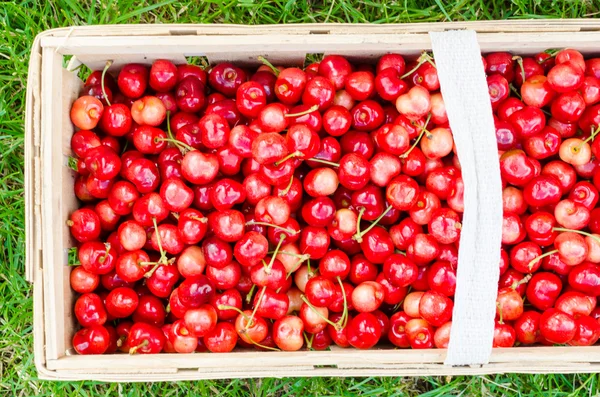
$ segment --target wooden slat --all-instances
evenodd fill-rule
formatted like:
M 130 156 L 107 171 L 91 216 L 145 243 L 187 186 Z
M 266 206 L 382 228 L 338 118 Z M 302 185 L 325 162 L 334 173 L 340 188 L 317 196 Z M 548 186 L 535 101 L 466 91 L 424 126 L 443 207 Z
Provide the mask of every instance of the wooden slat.
M 253 368 L 258 364 L 265 367 L 292 367 L 305 365 L 318 366 L 328 365 L 346 368 L 378 368 L 404 366 L 408 365 L 439 364 L 444 361 L 446 349 L 406 350 L 392 349 L 384 350 L 380 349 L 364 350 L 334 348 L 330 351 L 268 352 L 269 353 L 253 351 L 216 354 L 198 354 L 182 355 L 176 354 L 136 355 L 68 356 L 48 362 L 48 368 L 58 370 L 76 369 L 83 370 L 91 370 L 101 368 L 109 368 L 113 370 L 125 370 L 133 368 L 140 368 L 146 370 L 165 370 L 170 371 L 174 368 L 222 369 L 235 368 Z M 494 349 L 489 363 L 508 366 L 516 364 L 527 366 L 542 362 L 548 367 L 569 365 L 569 363 L 600 363 L 600 347 L 541 347 L 522 347 L 506 349 Z

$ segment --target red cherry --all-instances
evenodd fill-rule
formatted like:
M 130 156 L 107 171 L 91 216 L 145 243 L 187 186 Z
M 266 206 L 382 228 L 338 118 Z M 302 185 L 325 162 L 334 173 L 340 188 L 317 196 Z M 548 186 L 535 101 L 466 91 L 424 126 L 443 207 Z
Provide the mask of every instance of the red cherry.
M 515 321 L 514 325 L 516 340 L 520 343 L 524 344 L 529 345 L 536 343 L 539 339 L 539 323 L 541 314 L 535 311 L 527 311 L 520 317 Z
M 108 330 L 104 327 L 100 325 L 95 325 L 90 327 L 81 329 L 75 333 L 72 343 L 75 350 L 78 354 L 86 355 L 87 354 L 102 354 L 106 352 L 109 346 L 110 340 L 110 335 Z
M 513 347 L 516 341 L 516 333 L 513 327 L 507 324 L 496 322 L 495 325 L 493 339 L 493 348 L 499 348 L 497 347 L 504 348 Z
M 528 283 L 526 293 L 528 302 L 532 304 L 536 308 L 542 311 L 553 307 L 555 301 L 561 293 L 562 285 L 560 278 L 552 273 L 546 272 L 535 273 Z
M 564 63 L 558 64 L 551 68 L 547 76 L 549 85 L 556 91 L 560 93 L 568 92 L 577 89 L 582 84 L 584 76 L 582 68 L 571 61 L 569 61 Z
M 75 303 L 74 312 L 78 322 L 84 327 L 101 326 L 107 321 L 107 313 L 101 298 L 96 294 L 92 293 L 88 293 L 80 296 Z
M 572 340 L 568 344 L 574 346 L 591 346 L 595 344 L 600 337 L 600 324 L 596 319 L 589 316 L 580 316 L 575 319 L 576 327 L 576 331 L 574 336 Z
M 126 64 L 121 70 L 118 77 L 118 86 L 120 91 L 126 96 L 133 99 L 141 97 L 146 90 L 148 84 L 149 76 L 148 70 L 145 66 L 138 64 Z
M 370 313 L 360 313 L 347 323 L 347 333 L 348 343 L 354 347 L 360 349 L 368 349 L 374 346 L 378 342 L 381 337 L 381 327 L 376 317 Z
M 237 67 L 229 63 L 219 63 L 210 70 L 208 78 L 209 83 L 212 88 L 228 97 L 234 97 L 237 90 L 241 85 L 247 79 L 246 74 L 243 69 Z
M 300 318 L 292 315 L 288 315 L 277 320 L 273 325 L 273 339 L 275 343 L 281 350 L 288 351 L 297 351 L 303 346 L 304 342 L 303 336 L 304 324 Z
M 577 329 L 576 323 L 574 318 L 568 314 L 559 311 L 555 309 L 548 309 L 540 316 L 540 330 L 541 336 L 551 343 L 562 344 L 570 342 L 575 336 Z
M 165 345 L 166 339 L 164 332 L 159 328 L 152 325 L 141 322 L 134 323 L 129 332 L 126 343 L 130 347 L 129 354 L 153 354 L 160 353 Z
M 450 320 L 452 316 L 453 303 L 447 296 L 435 291 L 427 291 L 422 296 L 419 302 L 419 312 L 420 316 L 433 326 L 440 326 Z
M 413 318 L 408 320 L 405 326 L 405 332 L 411 348 L 416 349 L 421 349 L 432 348 L 434 344 L 434 330 L 432 326 L 422 319 Z

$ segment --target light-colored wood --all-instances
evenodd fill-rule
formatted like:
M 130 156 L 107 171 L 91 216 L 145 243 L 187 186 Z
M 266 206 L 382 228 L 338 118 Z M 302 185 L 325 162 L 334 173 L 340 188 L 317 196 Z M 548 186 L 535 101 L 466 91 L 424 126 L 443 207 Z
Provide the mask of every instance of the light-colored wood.
M 304 366 L 335 366 L 341 368 L 377 368 L 387 366 L 395 367 L 408 365 L 441 364 L 446 356 L 446 349 L 427 349 L 423 350 L 403 349 L 374 349 L 368 350 L 344 349 L 334 347 L 329 351 L 266 352 L 248 351 L 217 354 L 191 354 L 187 355 L 173 354 L 143 355 L 106 355 L 96 356 L 92 361 L 88 356 L 72 355 L 48 362 L 48 368 L 56 370 L 91 370 L 98 367 L 114 370 L 130 370 L 134 368 L 158 371 L 171 371 L 175 368 L 197 368 L 204 371 L 213 368 L 223 368 L 252 369 L 259 362 L 262 367 L 272 368 L 281 367 L 294 368 Z M 537 346 L 494 350 L 490 359 L 491 364 L 518 364 L 524 366 L 535 366 L 542 362 L 546 366 L 550 362 L 557 364 L 592 362 L 600 364 L 600 347 L 547 347 Z
M 70 269 L 66 265 L 67 248 L 74 245 L 64 221 L 77 205 L 72 192 L 73 174 L 65 165 L 70 152 L 69 141 L 73 131 L 68 114 L 72 102 L 77 96 L 81 83 L 75 74 L 62 70 L 62 55 L 75 55 L 79 61 L 93 68 L 101 68 L 108 59 L 116 60 L 111 72 L 124 63 L 134 61 L 148 64 L 159 57 L 181 62 L 188 56 L 204 55 L 212 62 L 231 61 L 255 65 L 257 55 L 265 55 L 276 64 L 300 65 L 306 53 L 339 53 L 354 59 L 369 60 L 388 52 L 399 52 L 410 57 L 430 48 L 427 31 L 470 28 L 478 30 L 482 52 L 501 50 L 527 55 L 548 48 L 574 47 L 588 54 L 600 53 L 600 21 L 589 20 L 563 21 L 508 21 L 391 25 L 287 25 L 283 26 L 155 25 L 95 26 L 57 29 L 45 32 L 35 39 L 29 77 L 26 112 L 26 187 L 27 269 L 28 279 L 34 281 L 34 341 L 35 361 L 40 377 L 46 379 L 92 379 L 114 381 L 143 381 L 242 377 L 289 376 L 451 375 L 514 372 L 542 373 L 555 372 L 600 372 L 600 347 L 546 347 L 494 349 L 489 364 L 481 367 L 448 367 L 443 365 L 445 350 L 420 350 L 379 349 L 366 351 L 333 347 L 327 352 L 239 352 L 215 354 L 129 356 L 125 355 L 88 356 L 67 355 L 76 325 L 71 311 L 75 295 L 70 289 L 68 278 Z

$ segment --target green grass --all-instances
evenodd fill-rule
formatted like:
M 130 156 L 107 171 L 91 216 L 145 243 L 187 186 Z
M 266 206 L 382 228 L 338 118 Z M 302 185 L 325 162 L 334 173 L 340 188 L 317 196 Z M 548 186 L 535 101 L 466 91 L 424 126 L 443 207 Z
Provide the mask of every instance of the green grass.
M 425 396 L 462 395 L 550 396 L 585 395 L 600 395 L 599 377 L 595 375 L 505 375 L 473 377 L 271 379 L 142 384 L 108 384 L 93 382 L 47 382 L 37 380 L 32 355 L 32 288 L 24 279 L 23 119 L 29 50 L 35 35 L 43 30 L 55 27 L 109 23 L 229 23 L 252 24 L 333 22 L 360 22 L 387 23 L 508 19 L 600 17 L 600 3 L 596 0 L 457 0 L 453 1 L 433 0 L 422 1 L 412 0 L 337 0 L 333 2 L 284 0 L 164 1 L 97 1 L 89 0 L 33 1 L 0 2 L 0 289 L 0 396 L 56 395 L 81 396 L 106 395 L 133 396 L 217 395 L 242 396 L 324 395 L 355 396 L 421 395 Z

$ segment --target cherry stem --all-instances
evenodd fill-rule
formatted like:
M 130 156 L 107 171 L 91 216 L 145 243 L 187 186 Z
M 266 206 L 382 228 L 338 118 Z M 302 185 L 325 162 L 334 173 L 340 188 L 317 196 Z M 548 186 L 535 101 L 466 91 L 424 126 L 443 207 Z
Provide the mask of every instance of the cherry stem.
M 535 258 L 529 262 L 528 267 L 531 270 L 535 264 L 536 263 L 545 257 L 549 256 L 558 252 L 560 251 L 556 249 L 551 251 L 550 251 L 543 254 Z
M 266 273 L 269 274 L 272 267 L 274 263 L 274 261 L 280 248 L 282 243 L 284 242 L 286 235 L 282 233 L 281 235 L 280 233 L 280 238 L 275 250 L 266 269 Z
M 509 287 L 513 289 L 513 290 L 520 286 L 520 285 L 525 284 L 529 282 L 533 276 L 533 274 L 529 274 L 522 279 L 518 281 L 513 282 L 513 284 Z
M 105 76 L 108 70 L 112 64 L 113 62 L 112 60 L 108 60 L 106 63 L 101 76 L 101 88 L 103 95 L 104 98 L 108 106 L 111 106 L 111 104 L 106 93 L 105 88 Z
M 399 250 L 395 250 L 396 255 L 397 254 L 400 254 L 404 256 L 406 256 L 406 252 Z
M 176 139 L 166 138 L 158 138 L 158 137 L 154 139 L 154 142 L 157 143 L 162 141 L 166 142 L 170 142 L 172 143 L 179 148 L 182 153 L 184 153 L 184 149 L 186 151 L 192 151 L 196 150 L 195 148 L 187 144 Z
M 290 113 L 283 116 L 285 117 L 299 117 L 304 115 L 309 114 L 318 110 L 319 109 L 319 105 L 313 105 L 313 106 L 306 110 L 301 112 L 295 113 Z
M 258 60 L 262 63 L 270 68 L 276 76 L 278 76 L 280 72 L 274 65 L 269 62 L 266 58 L 262 56 L 258 56 Z
M 218 304 L 220 305 L 217 306 L 218 310 L 224 311 L 222 310 L 233 310 L 242 315 L 248 322 L 250 319 L 243 311 L 238 308 L 234 306 Z
M 309 275 L 314 275 L 314 273 L 312 271 L 310 263 L 310 257 L 307 261 L 307 270 Z
M 294 176 L 292 175 L 288 184 L 284 190 L 278 193 L 279 197 L 283 197 L 284 196 L 288 193 L 291 188 L 294 178 Z
M 390 206 L 389 205 L 386 209 L 369 227 L 363 231 L 359 233 L 357 230 L 357 232 L 353 237 L 353 239 L 360 243 L 362 242 L 362 237 L 378 224 L 378 222 L 394 207 Z
M 308 300 L 305 295 L 301 295 L 301 298 L 304 303 L 316 314 L 322 319 L 330 325 L 334 327 L 339 331 L 341 329 L 339 323 L 335 323 L 326 317 L 317 310 L 316 307 L 311 304 Z
M 312 334 L 310 340 L 308 337 L 306 332 L 303 332 L 303 336 L 308 349 L 311 350 L 313 350 L 312 345 L 312 343 L 314 339 L 314 334 Z
M 204 217 L 200 218 L 201 217 L 192 216 L 188 217 L 193 220 L 194 220 L 198 221 L 202 223 L 206 223 L 208 222 L 208 218 Z
M 526 74 L 524 68 L 523 61 L 522 57 L 518 56 L 514 56 L 512 59 L 516 61 L 519 66 L 522 78 L 522 81 L 525 82 L 526 78 Z
M 433 66 L 436 67 L 434 63 L 432 61 L 431 57 L 427 52 L 423 52 L 419 58 L 418 57 L 418 62 L 416 66 L 414 67 L 409 71 L 400 77 L 403 79 L 409 76 L 415 72 L 425 63 L 429 63 Z
M 431 118 L 431 114 L 430 112 L 425 122 L 421 128 L 421 131 L 419 135 L 415 141 L 408 150 L 399 156 L 401 158 L 406 158 L 419 143 L 425 133 L 429 133 L 430 134 L 429 130 L 426 128 Z
M 583 235 L 589 237 L 593 239 L 598 243 L 600 243 L 600 236 L 595 235 L 584 231 L 571 229 L 557 227 L 553 227 L 553 231 L 564 232 L 571 232 Z
M 256 284 L 252 284 L 252 286 L 248 293 L 247 292 L 246 299 L 246 303 L 249 305 L 252 299 L 253 293 L 256 288 Z
M 278 255 L 279 254 L 286 255 L 302 259 L 303 261 L 311 258 L 309 254 L 296 254 L 291 252 L 285 251 L 279 251 Z M 276 253 L 276 251 L 272 251 L 268 253 L 271 254 Z
M 254 321 L 254 319 L 258 308 L 262 300 L 267 287 L 266 286 L 262 287 L 262 288 L 259 296 L 249 320 L 252 324 Z M 243 328 L 247 331 L 248 327 L 248 324 Z
M 503 312 L 502 307 L 501 307 L 499 302 L 496 302 L 496 305 L 498 309 L 499 313 L 499 319 L 498 323 L 500 324 L 504 324 L 503 319 Z
M 301 231 L 298 231 L 291 229 L 283 227 L 273 224 L 265 222 L 262 222 L 250 221 L 246 223 L 247 226 L 258 225 L 271 227 L 282 230 L 289 234 L 294 235 L 299 233 Z
M 161 264 L 162 263 L 156 263 L 152 268 L 152 269 L 145 273 L 144 276 L 145 278 L 149 278 L 153 275 L 156 270 Z
M 70 156 L 68 159 L 68 167 L 77 172 L 79 171 L 78 168 L 78 159 Z
M 171 212 L 171 214 L 175 219 L 179 220 L 180 216 L 179 214 L 175 212 Z
M 167 119 L 167 134 L 169 138 L 175 140 L 175 139 L 172 133 L 170 123 L 170 111 L 167 111 L 166 115 Z
M 348 308 L 347 299 L 345 291 L 342 280 L 338 275 L 337 279 L 340 285 L 343 299 L 344 307 L 343 311 L 342 316 L 338 321 L 340 325 L 340 329 L 344 329 L 346 327 L 348 319 Z
M 552 57 L 555 57 L 560 50 L 558 49 L 549 49 L 545 51 L 544 52 Z M 545 59 L 544 62 L 546 61 Z
M 74 224 L 74 222 L 73 221 L 69 219 L 70 220 L 68 220 L 65 222 L 68 227 L 72 227 Z
M 124 342 L 126 341 L 127 337 L 125 336 L 121 336 L 117 341 L 116 343 L 117 347 L 122 347 Z
M 149 345 L 149 342 L 146 338 L 142 343 L 136 346 L 130 348 L 129 353 L 131 355 L 136 354 L 138 350 Z
M 158 262 L 159 263 L 166 263 L 167 259 L 166 257 L 166 253 L 163 249 L 162 247 L 160 235 L 157 224 L 156 217 L 153 217 L 152 219 L 155 230 L 156 238 L 157 238 L 157 242 L 161 256 Z
M 331 162 L 329 161 L 316 158 L 311 158 L 310 161 L 312 161 L 329 165 L 335 167 L 339 167 L 339 164 L 337 163 Z
M 282 159 L 275 162 L 274 165 L 277 166 L 278 166 L 288 160 L 295 157 L 302 157 L 303 155 L 303 153 L 299 151 L 298 151 L 291 153 L 286 156 Z
M 357 231 L 355 235 L 360 235 L 360 224 L 362 220 L 362 216 L 366 210 L 366 208 L 362 206 L 360 207 L 359 208 L 359 213 L 357 218 L 357 222 L 356 229 Z
M 267 350 L 277 351 L 281 351 L 280 349 L 267 346 L 266 346 L 254 341 L 249 335 L 246 335 L 251 342 L 253 344 Z
M 522 99 L 522 97 L 520 93 L 512 83 L 508 85 L 510 89 L 519 99 Z
M 597 128 L 593 128 L 592 127 L 590 136 L 583 141 L 582 141 L 580 145 L 577 146 L 577 150 L 575 151 L 579 151 L 583 145 L 584 144 L 595 139 L 596 134 L 600 131 L 600 126 Z

